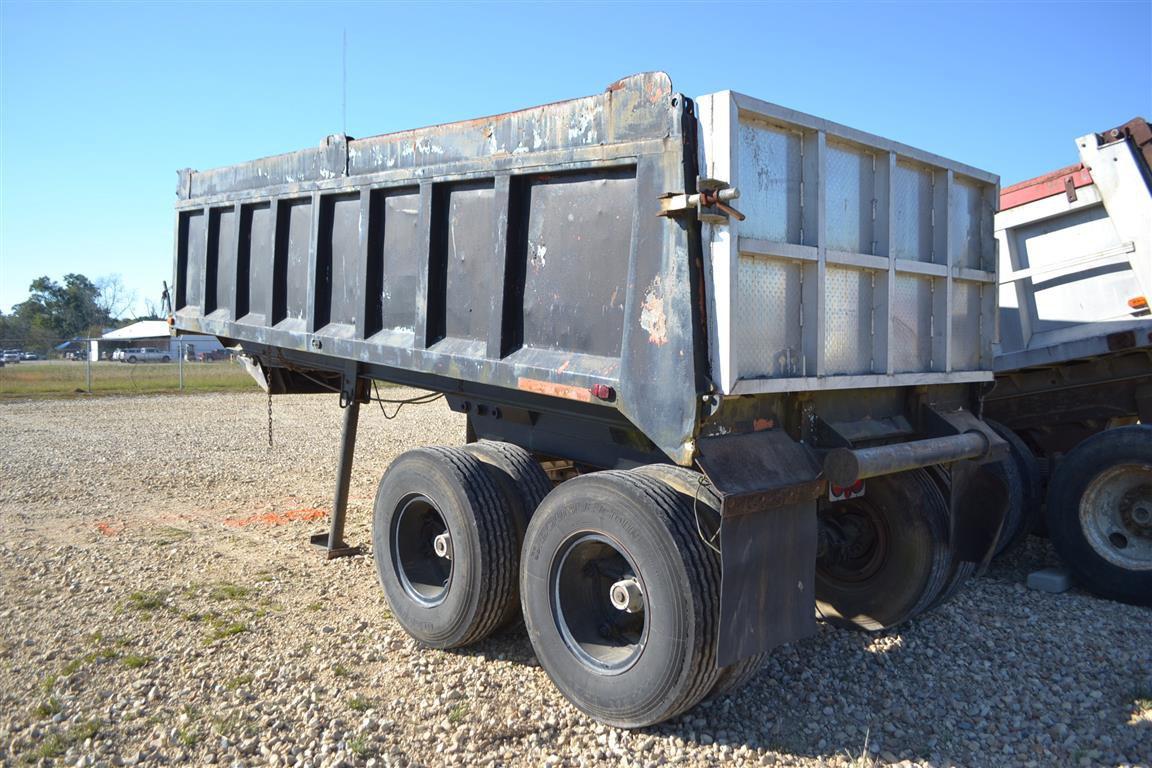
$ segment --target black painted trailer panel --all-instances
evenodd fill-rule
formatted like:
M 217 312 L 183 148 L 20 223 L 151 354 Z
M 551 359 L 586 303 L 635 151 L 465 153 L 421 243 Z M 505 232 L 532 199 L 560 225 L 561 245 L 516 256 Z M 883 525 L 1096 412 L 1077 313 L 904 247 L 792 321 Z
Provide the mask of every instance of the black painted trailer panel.
M 335 135 L 316 148 L 206 172 L 183 171 L 180 178 L 175 261 L 175 326 L 182 331 L 212 334 L 246 344 L 309 353 L 340 368 L 348 361 L 434 376 L 449 393 L 476 384 L 614 409 L 673 461 L 690 464 L 702 383 L 692 289 L 699 284 L 698 224 L 659 216 L 661 195 L 689 190 L 695 183 L 695 124 L 690 101 L 673 92 L 666 74 L 636 75 L 613 84 L 602 94 L 518 112 L 359 140 Z

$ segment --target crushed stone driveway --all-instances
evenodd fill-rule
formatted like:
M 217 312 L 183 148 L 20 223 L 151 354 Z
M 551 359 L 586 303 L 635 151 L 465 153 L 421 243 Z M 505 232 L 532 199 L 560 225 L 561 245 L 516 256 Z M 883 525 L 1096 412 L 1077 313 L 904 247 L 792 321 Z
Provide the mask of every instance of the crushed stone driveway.
M 1102 600 L 1078 591 L 1055 596 L 1023 588 L 1026 572 L 1054 562 L 1048 543 L 1035 538 L 935 611 L 896 631 L 866 636 L 821 625 L 817 636 L 774 652 L 766 669 L 744 689 L 659 726 L 628 733 L 600 725 L 566 704 L 538 665 L 521 625 L 455 653 L 419 649 L 392 618 L 376 581 L 370 554 L 325 562 L 308 543 L 309 535 L 326 529 L 342 414 L 333 395 L 276 398 L 272 447 L 268 448 L 266 400 L 260 392 L 0 402 L 0 763 L 79 765 L 192 764 L 284 766 L 389 765 L 785 765 L 1082 766 L 1152 764 L 1152 611 Z M 463 443 L 464 421 L 441 402 L 403 409 L 394 421 L 364 407 L 351 491 L 348 540 L 369 545 L 372 500 L 380 474 L 394 457 L 413 446 Z

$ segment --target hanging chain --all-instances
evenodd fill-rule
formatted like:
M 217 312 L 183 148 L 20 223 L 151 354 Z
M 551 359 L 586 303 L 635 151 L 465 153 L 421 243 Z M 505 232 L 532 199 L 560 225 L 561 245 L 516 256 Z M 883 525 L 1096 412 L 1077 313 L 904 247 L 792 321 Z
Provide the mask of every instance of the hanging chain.
M 268 417 L 267 426 L 267 431 L 268 447 L 271 451 L 273 447 L 273 427 L 272 404 L 272 394 L 269 389 L 267 397 L 267 413 Z

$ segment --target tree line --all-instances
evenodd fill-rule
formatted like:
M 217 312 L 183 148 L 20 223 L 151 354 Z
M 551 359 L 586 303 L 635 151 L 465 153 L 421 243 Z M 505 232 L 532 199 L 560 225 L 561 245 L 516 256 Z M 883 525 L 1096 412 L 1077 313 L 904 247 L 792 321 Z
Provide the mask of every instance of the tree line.
M 140 319 L 159 319 L 152 304 L 148 303 L 149 314 L 141 317 L 124 317 L 135 305 L 136 295 L 125 288 L 117 274 L 92 280 L 82 274 L 69 273 L 59 283 L 45 275 L 31 282 L 29 298 L 13 306 L 10 314 L 0 313 L 0 338 L 5 346 L 45 352 L 62 341 L 78 338 L 101 336 L 106 329 L 118 327 Z

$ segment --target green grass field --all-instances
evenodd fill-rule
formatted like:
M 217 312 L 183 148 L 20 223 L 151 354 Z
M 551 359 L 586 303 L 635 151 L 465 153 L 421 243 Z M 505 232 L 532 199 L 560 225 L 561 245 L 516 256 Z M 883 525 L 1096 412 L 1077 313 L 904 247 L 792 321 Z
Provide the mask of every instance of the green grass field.
M 67 361 L 32 361 L 0 367 L 0 398 L 61 397 L 87 394 L 86 363 Z M 91 363 L 91 394 L 134 394 L 176 392 L 180 390 L 178 363 L 154 364 L 131 364 L 108 361 Z M 258 386 L 238 362 L 184 363 L 184 391 L 195 392 L 230 391 L 254 389 Z

